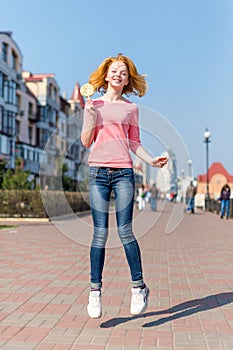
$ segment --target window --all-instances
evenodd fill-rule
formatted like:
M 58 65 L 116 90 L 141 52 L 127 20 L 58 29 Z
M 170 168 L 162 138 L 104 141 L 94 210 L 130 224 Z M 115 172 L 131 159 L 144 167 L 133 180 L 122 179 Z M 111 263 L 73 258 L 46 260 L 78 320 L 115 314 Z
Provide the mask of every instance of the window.
M 22 100 L 20 95 L 16 94 L 16 103 L 18 110 L 18 114 L 20 114 L 21 110 L 21 100 Z
M 1 153 L 8 155 L 9 155 L 10 150 L 9 149 L 9 141 L 8 137 L 7 137 L 3 135 L 1 135 Z
M 48 110 L 47 106 L 43 107 L 40 107 L 40 120 L 44 122 L 48 122 Z
M 16 105 L 16 83 L 12 81 L 10 81 L 9 84 L 9 103 Z
M 32 138 L 33 130 L 32 126 L 29 126 L 28 128 L 28 132 L 29 142 L 31 145 L 32 141 Z
M 4 77 L 3 79 L 3 74 L 0 70 L 0 97 L 3 97 L 3 85 Z
M 49 134 L 46 130 L 41 129 L 39 133 L 39 146 L 40 148 L 44 148 L 48 140 L 50 135 Z
M 28 115 L 31 116 L 33 115 L 33 104 L 30 102 L 29 101 L 28 108 Z
M 2 124 L 3 118 L 4 110 L 2 106 L 0 106 L 0 131 L 2 131 Z
M 17 58 L 18 58 L 15 52 L 12 50 L 11 57 L 11 68 L 15 69 L 16 71 L 17 69 Z
M 53 121 L 53 110 L 49 105 L 48 107 L 47 113 L 48 117 L 48 121 L 51 122 Z
M 50 83 L 48 87 L 48 95 L 52 100 L 53 94 L 53 87 L 51 83 Z
M 54 88 L 54 98 L 56 101 L 57 97 L 57 90 L 55 86 Z
M 10 111 L 4 110 L 3 113 L 0 124 L 1 126 L 0 132 L 1 131 L 6 134 L 10 135 L 14 135 L 15 133 L 15 113 Z
M 16 83 L 14 81 L 8 80 L 6 76 L 4 76 L 3 87 L 4 90 L 3 95 L 5 102 L 16 105 L 17 104 L 16 97 Z
M 5 101 L 8 102 L 8 81 L 7 76 L 4 76 L 3 87 L 3 96 Z
M 16 135 L 19 136 L 20 132 L 20 123 L 17 119 L 16 121 Z
M 41 159 L 41 155 L 38 151 L 38 153 L 36 153 L 36 162 L 40 163 Z
M 1 56 L 3 60 L 3 61 L 7 62 L 7 57 L 8 45 L 7 44 L 3 42 L 2 45 L 2 51 Z

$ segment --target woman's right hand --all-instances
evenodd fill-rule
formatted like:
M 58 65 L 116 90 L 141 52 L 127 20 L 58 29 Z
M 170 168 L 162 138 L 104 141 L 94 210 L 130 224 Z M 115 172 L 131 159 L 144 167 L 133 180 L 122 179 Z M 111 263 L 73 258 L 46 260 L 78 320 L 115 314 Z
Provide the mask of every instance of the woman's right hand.
M 86 102 L 85 109 L 89 112 L 92 117 L 96 117 L 97 113 L 97 110 L 94 104 L 93 100 L 89 99 Z

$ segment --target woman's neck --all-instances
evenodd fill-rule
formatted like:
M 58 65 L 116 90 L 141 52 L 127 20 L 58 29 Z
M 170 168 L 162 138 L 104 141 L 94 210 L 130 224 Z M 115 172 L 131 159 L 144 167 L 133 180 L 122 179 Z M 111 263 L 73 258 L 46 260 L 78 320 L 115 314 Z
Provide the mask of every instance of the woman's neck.
M 115 102 L 124 100 L 124 98 L 122 96 L 122 92 L 120 89 L 119 91 L 117 90 L 111 89 L 109 86 L 106 92 L 103 96 L 103 99 L 106 101 L 111 102 Z

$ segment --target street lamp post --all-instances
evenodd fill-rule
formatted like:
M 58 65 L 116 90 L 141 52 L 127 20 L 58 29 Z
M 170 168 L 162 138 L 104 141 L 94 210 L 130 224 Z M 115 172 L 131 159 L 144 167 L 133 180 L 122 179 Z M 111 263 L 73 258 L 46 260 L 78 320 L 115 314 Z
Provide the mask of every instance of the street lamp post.
M 206 196 L 205 198 L 208 202 L 210 198 L 209 187 L 209 143 L 211 142 L 210 139 L 211 135 L 207 127 L 206 130 L 204 133 L 204 141 L 206 144 Z

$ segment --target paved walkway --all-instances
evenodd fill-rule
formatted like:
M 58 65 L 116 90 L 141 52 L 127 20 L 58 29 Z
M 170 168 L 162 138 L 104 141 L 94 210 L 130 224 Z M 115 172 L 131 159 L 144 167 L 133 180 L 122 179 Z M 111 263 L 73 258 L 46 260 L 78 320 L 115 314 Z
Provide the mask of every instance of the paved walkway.
M 194 215 L 187 215 L 175 231 L 169 235 L 164 232 L 173 204 L 168 203 L 162 213 L 153 213 L 148 210 L 141 221 L 149 221 L 153 216 L 158 218 L 156 225 L 141 237 L 139 241 L 142 251 L 145 279 L 151 290 L 149 307 L 144 315 L 133 317 L 129 316 L 130 294 L 130 278 L 122 247 L 108 249 L 104 273 L 103 304 L 103 318 L 95 320 L 89 319 L 86 312 L 86 306 L 89 290 L 89 248 L 67 238 L 50 222 L 17 222 L 18 226 L 0 232 L 0 348 L 4 350 L 77 350 L 81 349 L 96 350 L 150 350 L 154 349 L 165 350 L 233 350 L 233 220 L 221 220 L 217 214 L 199 212 Z

